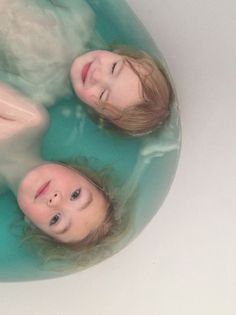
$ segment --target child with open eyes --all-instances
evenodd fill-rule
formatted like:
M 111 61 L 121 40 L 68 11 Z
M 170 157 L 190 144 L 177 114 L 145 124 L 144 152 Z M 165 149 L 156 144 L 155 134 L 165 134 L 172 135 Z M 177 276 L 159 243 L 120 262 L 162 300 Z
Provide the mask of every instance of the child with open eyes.
M 117 214 L 116 203 L 101 179 L 97 176 L 91 175 L 91 171 L 86 171 L 81 168 L 66 164 L 47 161 L 42 158 L 40 152 L 42 138 L 48 127 L 48 113 L 43 107 L 36 105 L 29 99 L 11 87 L 1 83 L 0 90 L 0 177 L 13 192 L 20 208 L 29 224 L 25 227 L 27 239 L 31 238 L 41 243 L 41 248 L 50 248 L 49 255 L 54 256 L 55 250 L 60 253 L 62 260 L 69 260 L 68 254 L 81 261 L 81 252 L 92 250 L 96 251 L 96 247 L 110 239 L 122 229 L 121 220 Z

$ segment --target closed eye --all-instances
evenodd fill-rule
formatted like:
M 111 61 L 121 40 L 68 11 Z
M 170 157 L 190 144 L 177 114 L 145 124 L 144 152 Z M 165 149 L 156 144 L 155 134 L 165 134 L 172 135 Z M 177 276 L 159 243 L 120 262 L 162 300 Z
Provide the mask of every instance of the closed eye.
M 105 92 L 105 90 L 103 90 L 99 97 L 99 100 L 102 100 L 102 98 Z
M 108 98 L 109 94 L 109 90 L 107 89 L 106 89 L 102 91 L 99 97 L 99 101 L 105 102 Z
M 112 64 L 111 71 L 112 75 L 118 76 L 123 67 L 124 61 L 123 63 L 123 59 L 119 59 L 118 61 Z
M 114 73 L 117 63 L 116 61 L 114 64 L 113 62 L 112 69 L 112 75 Z

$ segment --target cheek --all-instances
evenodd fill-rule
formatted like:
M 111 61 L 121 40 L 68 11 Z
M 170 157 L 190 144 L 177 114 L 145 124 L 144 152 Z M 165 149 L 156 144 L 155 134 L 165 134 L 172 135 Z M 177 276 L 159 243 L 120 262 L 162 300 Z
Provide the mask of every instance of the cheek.
M 18 204 L 21 210 L 27 218 L 31 221 L 36 225 L 41 224 L 45 221 L 45 216 L 42 210 L 42 209 L 31 202 L 26 198 L 22 196 L 18 196 Z
M 97 107 L 96 106 L 96 103 L 95 103 L 92 91 L 91 91 L 87 89 L 84 89 L 80 91 L 80 95 L 79 93 L 78 95 L 83 102 L 87 105 L 93 108 Z
M 25 216 L 36 226 L 40 229 L 44 231 L 48 224 L 48 220 L 43 213 L 44 212 L 40 212 L 39 209 L 35 209 L 34 207 L 29 209 L 31 210 L 27 212 L 29 213 Z

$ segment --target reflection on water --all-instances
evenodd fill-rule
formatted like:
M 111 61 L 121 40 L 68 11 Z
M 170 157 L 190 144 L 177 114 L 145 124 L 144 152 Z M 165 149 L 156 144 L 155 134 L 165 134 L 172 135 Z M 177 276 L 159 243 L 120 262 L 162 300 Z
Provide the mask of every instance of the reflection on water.
M 59 7 L 53 8 L 51 1 L 23 1 L 7 0 L 1 13 L 0 50 L 0 78 L 14 85 L 35 99 L 48 104 L 53 103 L 57 96 L 61 96 L 54 106 L 49 109 L 51 117 L 51 125 L 43 143 L 43 158 L 51 160 L 64 160 L 72 157 L 81 156 L 86 157 L 94 168 L 111 166 L 115 180 L 112 185 L 119 190 L 124 204 L 129 199 L 135 197 L 132 210 L 133 223 L 131 239 L 141 231 L 161 205 L 168 191 L 174 176 L 178 160 L 180 145 L 180 125 L 178 111 L 174 98 L 171 116 L 169 120 L 160 131 L 143 137 L 130 137 L 117 134 L 103 129 L 95 124 L 87 115 L 83 106 L 71 91 L 71 86 L 64 83 L 67 82 L 69 65 L 75 56 L 88 48 L 102 48 L 108 46 L 112 43 L 125 43 L 148 51 L 155 54 L 165 64 L 158 50 L 142 26 L 129 9 L 124 1 L 100 0 L 88 0 L 89 8 L 84 1 L 65 1 L 65 3 L 78 4 L 69 13 Z M 14 224 L 19 212 L 13 196 L 10 191 L 1 194 L 0 203 L 0 280 L 22 280 L 52 277 L 56 274 L 38 269 L 37 257 L 31 254 L 29 250 L 21 245 L 21 240 L 14 234 Z M 35 31 L 38 37 L 35 45 L 33 40 L 25 37 L 26 32 L 32 35 Z M 22 49 L 21 42 L 28 45 L 29 54 Z M 39 49 L 40 45 L 49 45 L 49 50 Z M 9 27 L 9 34 L 4 34 L 4 28 Z M 63 33 L 57 31 L 63 27 Z M 51 75 L 51 81 L 45 81 Z M 96 28 L 93 27 L 96 18 Z M 28 18 L 29 24 L 25 23 Z

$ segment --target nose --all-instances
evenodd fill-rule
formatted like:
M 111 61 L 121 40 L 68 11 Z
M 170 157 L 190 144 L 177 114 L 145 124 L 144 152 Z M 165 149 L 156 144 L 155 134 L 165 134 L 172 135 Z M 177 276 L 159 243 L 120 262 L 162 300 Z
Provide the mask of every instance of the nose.
M 91 83 L 94 84 L 101 83 L 103 77 L 101 71 L 97 66 L 96 69 L 95 68 L 91 76 Z
M 90 82 L 92 84 L 100 85 L 105 88 L 106 87 L 110 84 L 112 77 L 110 74 L 110 66 L 108 65 L 97 62 L 94 62 L 94 65 L 91 73 Z
M 49 195 L 48 200 L 47 202 L 48 206 L 52 207 L 57 206 L 59 205 L 62 199 L 62 196 L 60 192 L 58 191 L 54 191 L 56 192 L 53 192 Z

